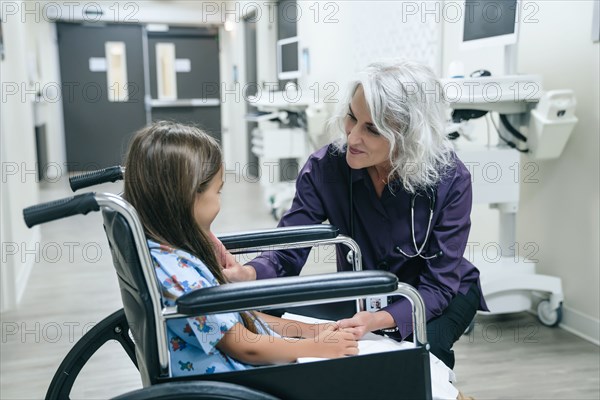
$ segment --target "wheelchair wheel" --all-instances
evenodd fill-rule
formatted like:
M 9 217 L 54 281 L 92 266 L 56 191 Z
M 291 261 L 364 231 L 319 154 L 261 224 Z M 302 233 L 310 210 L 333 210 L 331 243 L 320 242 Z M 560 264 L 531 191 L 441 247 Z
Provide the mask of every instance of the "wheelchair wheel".
M 224 400 L 278 400 L 277 398 L 266 393 L 242 386 L 234 384 L 214 381 L 183 381 L 181 382 L 171 382 L 148 387 L 124 394 L 114 398 L 113 400 L 160 400 L 175 399 L 188 400 L 196 399 L 203 400 L 207 399 Z

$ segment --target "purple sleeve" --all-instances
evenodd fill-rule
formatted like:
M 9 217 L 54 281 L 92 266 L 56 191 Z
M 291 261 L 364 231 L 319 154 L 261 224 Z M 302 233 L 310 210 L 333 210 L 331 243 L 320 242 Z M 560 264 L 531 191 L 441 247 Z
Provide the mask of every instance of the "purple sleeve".
M 425 303 L 427 321 L 442 314 L 451 300 L 458 292 L 462 279 L 461 264 L 465 261 L 463 257 L 467 242 L 471 224 L 470 217 L 472 202 L 472 189 L 470 176 L 466 170 L 455 176 L 435 224 L 432 230 L 429 248 L 431 254 L 442 251 L 442 255 L 430 260 L 425 260 L 425 265 L 419 277 L 419 283 L 417 289 Z M 403 339 L 412 333 L 412 307 L 408 299 L 403 297 L 384 309 L 393 316 Z
M 290 210 L 284 214 L 277 227 L 320 224 L 326 219 L 322 199 L 318 196 L 323 186 L 315 176 L 317 172 L 314 168 L 315 164 L 309 160 L 300 172 L 296 182 L 296 193 Z M 300 249 L 272 251 L 265 252 L 246 264 L 253 266 L 256 271 L 257 279 L 273 278 L 280 276 L 294 276 L 299 274 L 303 267 L 310 252 L 310 247 Z

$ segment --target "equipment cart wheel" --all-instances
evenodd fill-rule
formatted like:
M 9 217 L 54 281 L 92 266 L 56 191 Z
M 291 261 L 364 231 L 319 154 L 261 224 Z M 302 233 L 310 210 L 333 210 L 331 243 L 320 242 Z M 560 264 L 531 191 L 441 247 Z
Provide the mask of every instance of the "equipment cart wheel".
M 562 318 L 562 304 L 559 304 L 558 308 L 554 309 L 551 308 L 550 300 L 543 300 L 538 304 L 537 311 L 539 321 L 544 325 L 550 327 L 555 327 L 561 322 Z

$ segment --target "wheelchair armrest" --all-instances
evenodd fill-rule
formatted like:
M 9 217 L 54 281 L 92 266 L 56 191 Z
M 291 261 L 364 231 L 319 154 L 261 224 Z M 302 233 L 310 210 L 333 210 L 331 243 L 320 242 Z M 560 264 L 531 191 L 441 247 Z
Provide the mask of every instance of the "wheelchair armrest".
M 396 290 L 398 286 L 398 279 L 393 273 L 382 271 L 360 271 L 356 272 L 343 272 L 297 277 L 286 277 L 228 284 L 195 290 L 180 297 L 176 300 L 178 314 L 200 315 L 213 313 L 265 308 L 276 305 L 284 305 L 289 303 L 310 302 L 327 302 L 323 300 L 349 299 L 384 293 L 390 293 Z
M 337 237 L 339 233 L 338 229 L 331 225 L 309 225 L 305 226 L 286 227 L 242 232 L 238 233 L 224 234 L 217 236 L 228 250 L 233 250 L 263 246 L 267 246 L 308 241 L 315 241 L 333 239 Z

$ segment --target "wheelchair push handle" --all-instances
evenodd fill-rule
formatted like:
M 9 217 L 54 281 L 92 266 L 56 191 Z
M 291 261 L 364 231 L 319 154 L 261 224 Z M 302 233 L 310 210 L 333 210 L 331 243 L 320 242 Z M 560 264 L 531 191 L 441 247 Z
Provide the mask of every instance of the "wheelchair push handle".
M 124 169 L 122 166 L 117 165 L 117 166 L 110 167 L 73 176 L 69 178 L 70 187 L 74 192 L 80 189 L 108 182 L 115 182 L 123 179 Z
M 95 193 L 85 193 L 80 195 L 28 207 L 23 210 L 23 214 L 26 225 L 30 228 L 36 225 L 75 215 L 81 214 L 85 215 L 91 211 L 98 211 L 100 208 L 95 197 Z

